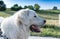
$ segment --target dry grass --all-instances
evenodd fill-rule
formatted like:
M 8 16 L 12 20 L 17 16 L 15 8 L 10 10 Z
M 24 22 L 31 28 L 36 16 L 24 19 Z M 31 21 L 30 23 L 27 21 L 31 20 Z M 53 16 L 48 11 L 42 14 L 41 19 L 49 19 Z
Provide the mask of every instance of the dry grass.
M 46 24 L 51 25 L 59 25 L 59 20 L 45 20 L 47 21 Z

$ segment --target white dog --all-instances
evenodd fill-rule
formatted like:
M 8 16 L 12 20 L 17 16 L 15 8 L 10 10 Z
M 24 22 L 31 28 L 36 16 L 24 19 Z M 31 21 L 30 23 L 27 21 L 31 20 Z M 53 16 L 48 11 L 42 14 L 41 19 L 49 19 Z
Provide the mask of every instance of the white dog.
M 9 38 L 10 39 L 28 39 L 29 33 L 29 27 L 30 29 L 30 30 L 36 32 L 40 32 L 39 28 L 36 26 L 39 26 L 44 25 L 46 21 L 37 15 L 36 12 L 35 12 L 32 10 L 27 9 L 23 9 L 17 12 L 13 15 L 7 18 L 5 18 L 1 25 L 1 29 L 3 33 L 3 35 Z

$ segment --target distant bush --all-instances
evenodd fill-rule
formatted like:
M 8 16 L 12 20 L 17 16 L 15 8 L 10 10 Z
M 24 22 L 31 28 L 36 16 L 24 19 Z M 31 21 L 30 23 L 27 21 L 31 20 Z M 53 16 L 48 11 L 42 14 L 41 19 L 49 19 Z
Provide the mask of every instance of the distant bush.
M 34 7 L 35 11 L 38 11 L 40 7 L 38 4 L 35 4 Z
M 15 5 L 11 7 L 11 10 L 16 11 L 20 10 L 21 9 L 23 8 L 20 6 L 17 5 L 19 4 L 15 4 Z
M 37 11 L 41 8 L 40 7 L 38 4 L 33 5 L 35 6 L 30 5 L 26 6 L 25 4 L 24 9 L 28 8 L 32 10 Z
M 55 6 L 54 5 L 53 10 L 57 10 L 57 7 Z

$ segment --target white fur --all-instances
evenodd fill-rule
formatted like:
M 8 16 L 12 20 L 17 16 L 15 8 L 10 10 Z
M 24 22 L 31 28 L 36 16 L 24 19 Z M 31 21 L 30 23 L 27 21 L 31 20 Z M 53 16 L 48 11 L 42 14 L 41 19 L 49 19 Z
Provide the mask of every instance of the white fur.
M 3 17 L 0 17 L 0 26 L 1 24 L 4 19 Z
M 5 19 L 2 17 L 0 17 L 0 23 Z
M 8 37 L 10 39 L 28 39 L 29 33 L 29 26 L 33 24 L 39 25 L 43 25 L 45 23 L 43 21 L 45 20 L 43 19 L 36 14 L 37 13 L 32 10 L 26 9 L 22 9 L 24 10 L 21 10 L 17 12 L 13 15 L 7 18 L 5 18 L 1 25 L 1 29 L 3 33 L 4 36 L 5 34 L 7 38 Z M 35 16 L 37 17 L 34 17 Z

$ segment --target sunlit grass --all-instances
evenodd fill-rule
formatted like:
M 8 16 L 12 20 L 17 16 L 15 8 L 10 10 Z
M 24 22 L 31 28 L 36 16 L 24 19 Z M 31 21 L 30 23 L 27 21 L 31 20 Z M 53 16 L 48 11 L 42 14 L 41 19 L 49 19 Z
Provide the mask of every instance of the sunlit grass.
M 0 16 L 5 17 L 7 17 L 11 15 L 4 12 L 0 12 Z
M 58 27 L 59 23 L 59 20 L 46 20 L 46 24 L 51 25 L 57 25 Z
M 44 14 L 45 13 L 41 14 L 40 12 L 40 14 L 38 13 L 39 16 L 44 18 L 47 19 L 51 20 L 49 19 L 54 20 L 58 20 L 58 14 L 46 14 L 48 13 Z

